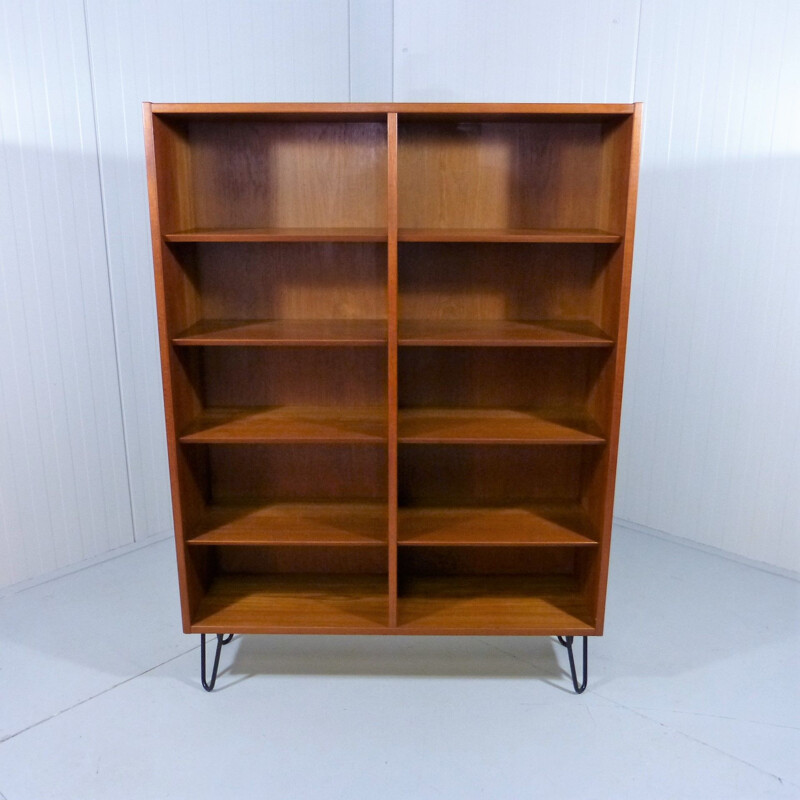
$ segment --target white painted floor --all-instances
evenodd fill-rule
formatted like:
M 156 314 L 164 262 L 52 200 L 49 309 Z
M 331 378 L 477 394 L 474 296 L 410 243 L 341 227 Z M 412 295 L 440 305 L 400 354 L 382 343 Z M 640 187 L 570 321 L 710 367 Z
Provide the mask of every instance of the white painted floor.
M 432 798 L 665 800 L 669 798 L 800 798 L 800 583 L 668 541 L 620 529 L 615 532 L 605 637 L 590 640 L 590 687 L 583 696 L 574 696 L 565 671 L 566 653 L 554 640 L 509 638 L 239 637 L 224 649 L 217 691 L 208 696 L 199 685 L 199 637 L 180 633 L 172 543 L 162 542 L 0 600 L 0 794 L 7 800 L 217 798 L 424 800 Z

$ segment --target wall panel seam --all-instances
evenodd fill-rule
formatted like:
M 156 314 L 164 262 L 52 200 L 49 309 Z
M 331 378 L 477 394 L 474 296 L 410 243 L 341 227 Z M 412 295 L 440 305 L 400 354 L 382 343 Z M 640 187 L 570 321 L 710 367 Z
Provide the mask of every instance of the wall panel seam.
M 96 100 L 96 92 L 89 26 L 89 16 L 87 0 L 82 0 L 86 47 L 86 55 L 89 77 L 91 108 L 95 139 L 95 155 L 97 170 L 97 183 L 99 193 L 104 245 L 106 284 L 108 292 L 115 366 L 117 392 L 124 457 L 126 484 L 128 492 L 128 509 L 133 540 L 138 541 L 136 522 L 133 510 L 133 495 L 131 483 L 131 473 L 127 427 L 122 400 L 122 389 L 115 303 L 111 283 L 109 240 L 107 222 L 107 213 L 102 164 L 100 153 L 100 136 Z
M 351 0 L 347 0 L 347 47 L 348 69 L 348 102 L 352 102 L 352 29 Z
M 391 47 L 390 70 L 391 88 L 391 101 L 394 102 L 395 96 L 395 59 L 396 55 L 395 42 L 395 0 L 391 0 Z
M 638 5 L 636 38 L 634 44 L 633 63 L 631 93 L 630 98 L 632 102 L 636 102 L 636 89 L 638 80 L 639 48 L 641 36 L 641 32 L 643 5 L 646 0 L 639 0 Z

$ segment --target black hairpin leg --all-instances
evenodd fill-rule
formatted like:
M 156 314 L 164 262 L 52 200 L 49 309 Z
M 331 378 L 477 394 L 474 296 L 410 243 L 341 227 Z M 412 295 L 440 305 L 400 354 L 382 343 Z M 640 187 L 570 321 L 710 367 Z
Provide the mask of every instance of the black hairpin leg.
M 571 674 L 574 689 L 577 694 L 581 694 L 586 689 L 588 674 L 588 637 L 583 635 L 583 668 L 582 681 L 579 685 L 577 678 L 577 674 L 573 651 L 573 646 L 574 636 L 568 636 L 564 637 L 558 636 L 558 640 L 561 645 L 567 648 Z
M 215 655 L 211 677 L 208 682 L 206 678 L 206 634 L 201 634 L 201 679 L 203 687 L 206 691 L 211 692 L 214 688 L 217 677 L 221 651 L 222 646 L 228 644 L 232 639 L 234 634 L 216 634 L 217 639 Z

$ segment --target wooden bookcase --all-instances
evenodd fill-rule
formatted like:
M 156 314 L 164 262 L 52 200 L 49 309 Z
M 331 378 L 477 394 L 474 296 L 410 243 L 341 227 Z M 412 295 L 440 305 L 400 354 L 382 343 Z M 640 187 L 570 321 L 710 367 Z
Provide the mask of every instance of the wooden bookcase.
M 598 635 L 603 630 L 636 200 L 640 109 L 637 105 L 295 104 L 145 104 L 147 164 L 169 455 L 184 631 L 196 633 L 258 633 Z

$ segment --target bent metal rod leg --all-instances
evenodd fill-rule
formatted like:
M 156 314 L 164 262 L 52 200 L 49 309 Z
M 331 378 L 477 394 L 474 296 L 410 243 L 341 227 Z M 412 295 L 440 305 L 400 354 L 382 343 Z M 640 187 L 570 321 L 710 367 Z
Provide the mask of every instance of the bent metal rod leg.
M 583 661 L 582 682 L 578 684 L 577 674 L 573 650 L 574 636 L 568 636 L 564 637 L 558 636 L 558 640 L 561 645 L 567 647 L 571 674 L 574 689 L 577 694 L 581 694 L 586 689 L 588 674 L 588 636 L 581 637 L 583 641 Z
M 214 661 L 210 681 L 206 677 L 206 634 L 201 634 L 201 679 L 203 687 L 207 692 L 211 692 L 214 688 L 216 682 L 222 646 L 227 644 L 233 639 L 233 634 L 216 634 L 217 640 Z

